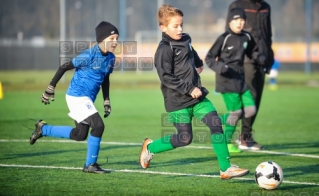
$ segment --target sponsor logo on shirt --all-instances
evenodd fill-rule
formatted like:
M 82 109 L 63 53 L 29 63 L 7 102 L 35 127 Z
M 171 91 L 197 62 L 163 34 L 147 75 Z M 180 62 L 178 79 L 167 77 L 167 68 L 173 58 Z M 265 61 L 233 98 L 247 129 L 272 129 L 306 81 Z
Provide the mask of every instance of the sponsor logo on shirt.
M 245 42 L 243 44 L 244 49 L 246 49 L 248 44 L 249 43 Z

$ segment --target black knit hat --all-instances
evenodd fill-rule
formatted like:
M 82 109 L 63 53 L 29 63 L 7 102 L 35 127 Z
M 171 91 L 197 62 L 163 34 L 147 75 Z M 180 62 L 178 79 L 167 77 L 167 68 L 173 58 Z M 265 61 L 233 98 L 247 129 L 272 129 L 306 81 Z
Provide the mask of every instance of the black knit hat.
M 227 23 L 231 22 L 234 19 L 241 18 L 245 20 L 246 20 L 246 16 L 245 11 L 241 8 L 234 8 L 230 10 L 227 17 Z
M 115 26 L 108 22 L 103 21 L 95 28 L 96 34 L 96 40 L 97 42 L 101 42 L 106 38 L 111 35 L 116 34 L 120 35 L 119 34 L 118 30 Z

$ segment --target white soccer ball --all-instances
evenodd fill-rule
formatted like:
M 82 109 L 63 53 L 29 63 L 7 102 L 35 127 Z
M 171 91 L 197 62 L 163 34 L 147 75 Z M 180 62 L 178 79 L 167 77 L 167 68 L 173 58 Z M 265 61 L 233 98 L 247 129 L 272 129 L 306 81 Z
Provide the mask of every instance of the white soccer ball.
M 283 171 L 281 167 L 276 163 L 271 161 L 267 161 L 269 162 L 263 162 L 258 165 L 255 171 L 255 175 L 254 176 L 255 180 L 259 187 L 265 189 L 270 190 L 275 189 L 282 183 L 283 179 Z

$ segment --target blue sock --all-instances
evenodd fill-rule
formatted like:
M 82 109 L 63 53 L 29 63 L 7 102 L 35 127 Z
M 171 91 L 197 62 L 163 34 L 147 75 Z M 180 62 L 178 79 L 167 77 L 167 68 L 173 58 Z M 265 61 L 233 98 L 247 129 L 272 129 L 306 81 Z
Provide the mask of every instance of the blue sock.
M 58 138 L 65 138 L 70 139 L 70 132 L 72 131 L 73 127 L 67 126 L 60 126 L 44 125 L 42 128 L 42 135 L 45 136 L 53 137 Z
M 89 135 L 87 146 L 88 146 L 87 152 L 86 165 L 87 166 L 88 166 L 97 162 L 99 152 L 100 148 L 100 146 L 101 138 L 95 137 L 91 135 Z
M 270 78 L 270 84 L 276 84 L 277 83 L 275 78 Z

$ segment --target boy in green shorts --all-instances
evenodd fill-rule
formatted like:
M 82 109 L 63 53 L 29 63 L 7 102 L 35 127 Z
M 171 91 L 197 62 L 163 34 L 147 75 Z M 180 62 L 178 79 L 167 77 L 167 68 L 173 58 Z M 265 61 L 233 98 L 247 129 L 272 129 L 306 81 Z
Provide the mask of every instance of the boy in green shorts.
M 243 64 L 245 55 L 254 60 L 260 65 L 265 64 L 265 57 L 258 52 L 257 46 L 250 34 L 242 30 L 244 26 L 246 17 L 244 9 L 239 8 L 230 9 L 227 19 L 229 26 L 225 33 L 219 36 L 209 51 L 205 59 L 208 66 L 215 71 L 216 77 L 216 91 L 221 93 L 227 108 L 228 113 L 222 116 L 222 121 L 225 126 L 224 132 L 228 147 L 229 152 L 240 152 L 247 149 L 239 147 L 239 149 L 231 143 L 231 140 L 237 124 L 238 120 L 244 117 L 247 118 L 253 116 L 256 111 L 255 103 L 252 95 L 245 81 Z
M 147 137 L 143 143 L 139 161 L 142 168 L 147 169 L 154 154 L 172 150 L 178 147 L 186 146 L 190 144 L 193 137 L 191 120 L 193 116 L 201 121 L 208 126 L 212 134 L 211 137 L 213 147 L 217 156 L 220 168 L 220 175 L 221 179 L 228 179 L 235 177 L 246 175 L 249 171 L 230 164 L 229 154 L 221 125 L 221 122 L 213 105 L 206 97 L 208 92 L 201 84 L 199 73 L 202 71 L 203 63 L 191 45 L 191 38 L 188 34 L 182 33 L 183 29 L 183 12 L 172 6 L 164 4 L 159 8 L 158 15 L 158 19 L 162 35 L 162 41 L 160 42 L 155 55 L 155 64 L 161 83 L 161 88 L 164 99 L 166 111 L 168 112 L 169 121 L 173 123 L 177 130 L 177 134 L 168 135 L 153 141 Z

